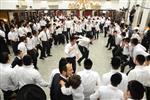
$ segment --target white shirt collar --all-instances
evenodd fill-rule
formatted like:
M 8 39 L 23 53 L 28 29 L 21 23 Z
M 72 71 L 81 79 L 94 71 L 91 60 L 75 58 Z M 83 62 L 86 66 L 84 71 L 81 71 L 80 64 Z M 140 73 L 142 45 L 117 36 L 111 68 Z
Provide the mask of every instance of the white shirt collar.
M 61 73 L 60 76 L 66 80 L 67 80 L 66 76 L 65 78 Z

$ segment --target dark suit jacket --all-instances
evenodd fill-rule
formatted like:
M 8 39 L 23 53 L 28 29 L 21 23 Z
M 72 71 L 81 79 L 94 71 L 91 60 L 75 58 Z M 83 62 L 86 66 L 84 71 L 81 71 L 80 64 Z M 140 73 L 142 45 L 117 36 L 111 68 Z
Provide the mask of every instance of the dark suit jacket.
M 72 95 L 66 96 L 68 95 L 63 95 L 61 91 L 61 85 L 59 84 L 60 80 L 64 80 L 62 81 L 66 82 L 66 87 L 68 87 L 69 86 L 66 80 L 60 76 L 59 72 L 58 74 L 55 74 L 53 78 L 50 90 L 50 94 L 51 100 L 73 100 Z
M 22 64 L 22 59 L 20 59 L 17 57 L 15 57 L 15 59 L 13 61 L 11 65 L 12 65 L 12 69 L 13 68 L 17 65 L 22 66 L 23 62 Z

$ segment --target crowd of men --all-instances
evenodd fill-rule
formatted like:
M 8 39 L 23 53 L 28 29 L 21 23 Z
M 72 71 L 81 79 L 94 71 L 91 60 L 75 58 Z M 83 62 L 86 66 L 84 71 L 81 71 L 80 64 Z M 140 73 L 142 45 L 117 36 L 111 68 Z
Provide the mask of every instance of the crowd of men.
M 120 23 L 116 22 L 112 22 L 112 18 L 103 16 L 84 17 L 80 18 L 76 16 L 59 16 L 49 17 L 48 14 L 29 21 L 25 20 L 22 21 L 18 24 L 11 20 L 9 31 L 6 31 L 5 23 L 1 21 L 0 28 L 0 88 L 3 93 L 4 100 L 15 100 L 14 93 L 18 100 L 45 100 L 33 94 L 29 95 L 30 99 L 23 96 L 20 92 L 26 85 L 33 84 L 37 85 L 41 87 L 46 87 L 50 88 L 50 96 L 51 100 L 98 100 L 96 99 L 105 100 L 142 100 L 144 97 L 144 93 L 146 93 L 146 99 L 150 100 L 150 56 L 149 52 L 150 42 L 150 23 L 142 35 L 139 26 L 134 28 L 130 25 L 126 25 L 123 20 Z M 112 54 L 111 63 L 112 69 L 110 72 L 106 73 L 100 77 L 99 73 L 92 70 L 93 61 L 89 57 L 89 46 L 92 45 L 94 40 L 99 38 L 99 33 L 103 33 L 105 38 L 108 39 L 106 46 L 108 50 L 112 50 Z M 51 48 L 61 44 L 65 46 L 64 51 L 67 56 L 66 58 L 60 58 L 59 65 L 57 69 L 52 70 L 50 83 L 45 82 L 38 70 L 37 60 L 40 59 L 44 60 L 47 57 L 52 57 Z M 9 62 L 10 58 L 9 57 L 10 52 L 8 46 L 8 42 L 11 46 L 15 57 L 12 63 Z M 80 66 L 83 59 L 84 59 L 84 70 L 76 73 L 76 62 Z M 129 66 L 129 71 L 126 73 L 123 72 L 127 65 Z M 24 92 L 30 92 L 25 90 L 24 90 Z M 81 57 L 79 54 L 80 51 Z

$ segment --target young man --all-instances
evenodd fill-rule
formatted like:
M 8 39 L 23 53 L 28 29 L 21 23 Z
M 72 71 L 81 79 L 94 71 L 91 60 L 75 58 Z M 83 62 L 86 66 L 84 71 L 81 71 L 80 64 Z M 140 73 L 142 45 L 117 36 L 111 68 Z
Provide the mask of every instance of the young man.
M 23 58 L 23 66 L 21 67 L 19 67 L 15 69 L 14 70 L 13 76 L 14 80 L 14 84 L 16 84 L 19 88 L 20 89 L 24 86 L 28 84 L 34 84 L 38 85 L 42 87 L 48 87 L 49 85 L 48 83 L 44 81 L 40 73 L 35 69 L 34 68 L 33 64 L 32 63 L 32 59 L 29 55 L 25 55 Z
M 88 37 L 79 36 L 79 39 L 76 41 L 79 41 L 78 46 L 80 51 L 82 55 L 83 56 L 79 58 L 77 62 L 78 62 L 79 66 L 81 66 L 81 63 L 83 59 L 88 59 L 89 53 L 89 49 L 88 51 L 89 46 L 92 41 L 92 38 L 87 36 Z
M 2 90 L 3 94 L 4 100 L 11 100 L 9 99 L 14 92 L 17 88 L 16 89 L 16 85 L 13 84 L 13 80 L 15 79 L 12 78 L 13 70 L 11 67 L 11 64 L 9 64 L 9 59 L 10 61 L 8 53 L 4 52 L 1 54 L 0 55 L 0 89 Z
M 99 88 L 95 93 L 90 96 L 90 100 L 97 100 L 99 98 L 101 100 L 124 100 L 123 93 L 120 89 L 117 88 L 120 83 L 122 79 L 122 75 L 121 74 L 117 72 L 118 73 L 116 73 L 111 76 L 110 83 L 111 81 L 110 85 L 104 86 L 99 87 Z
M 85 59 L 84 64 L 84 70 L 77 73 L 79 75 L 80 75 L 82 83 L 84 89 L 83 93 L 84 93 L 85 100 L 90 100 L 90 95 L 94 93 L 96 90 L 96 89 L 100 84 L 100 77 L 98 73 L 92 70 L 92 68 L 93 62 L 89 59 Z
M 127 97 L 128 99 L 126 100 L 143 100 L 144 94 L 145 89 L 144 88 L 143 84 L 142 84 L 139 82 L 135 80 L 133 80 L 129 82 L 128 85 Z M 145 99 L 148 100 L 150 99 Z
M 18 34 L 15 30 L 13 26 L 10 27 L 10 32 L 8 34 L 8 40 L 9 40 L 13 50 L 14 54 L 16 55 L 17 50 L 18 42 L 19 39 Z
M 146 91 L 146 96 L 147 100 L 150 100 L 150 56 L 149 54 L 146 58 L 146 62 L 147 66 L 146 65 L 145 69 L 149 74 L 147 77 L 148 80 L 146 84 L 145 83 Z
M 65 58 L 61 58 L 59 62 L 59 71 L 60 73 L 55 74 L 52 80 L 50 88 L 50 96 L 51 100 L 73 100 L 72 95 L 63 95 L 61 91 L 61 86 L 59 82 L 62 80 L 66 83 L 65 86 L 68 87 L 69 87 L 69 85 L 67 81 L 67 78 L 72 75 L 73 72 L 72 65 L 68 63 L 66 59 Z
M 67 56 L 67 58 L 65 59 L 67 59 L 69 63 L 71 63 L 75 74 L 76 70 L 76 59 L 80 58 L 79 57 L 79 52 L 78 47 L 76 43 L 77 38 L 74 36 L 73 35 L 70 39 L 70 43 L 69 43 L 65 46 L 65 50 L 64 50 Z
M 107 85 L 110 84 L 110 79 L 113 74 L 117 72 L 121 74 L 122 76 L 122 80 L 120 84 L 119 83 L 118 88 L 124 92 L 127 90 L 128 78 L 126 74 L 120 72 L 119 70 L 121 62 L 121 61 L 120 57 L 114 57 L 113 59 L 112 57 L 111 64 L 112 68 L 110 72 L 106 73 L 102 76 L 102 81 L 103 85 Z

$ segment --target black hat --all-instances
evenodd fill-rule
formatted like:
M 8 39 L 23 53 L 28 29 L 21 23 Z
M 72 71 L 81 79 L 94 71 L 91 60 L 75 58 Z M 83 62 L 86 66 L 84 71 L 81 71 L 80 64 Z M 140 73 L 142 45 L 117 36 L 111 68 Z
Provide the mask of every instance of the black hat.
M 30 84 L 23 86 L 19 91 L 17 95 L 17 96 L 16 100 L 46 100 L 46 95 L 42 88 L 41 88 L 38 86 L 33 84 Z

